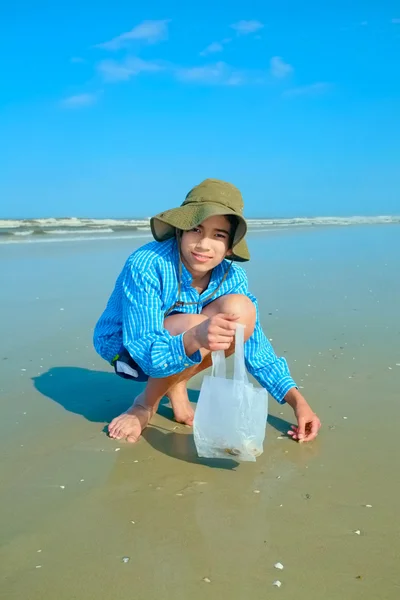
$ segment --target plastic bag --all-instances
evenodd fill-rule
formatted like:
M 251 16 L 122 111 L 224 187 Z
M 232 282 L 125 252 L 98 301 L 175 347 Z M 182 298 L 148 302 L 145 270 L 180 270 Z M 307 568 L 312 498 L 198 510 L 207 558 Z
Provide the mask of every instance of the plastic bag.
M 262 455 L 268 411 L 268 393 L 262 388 L 255 388 L 248 380 L 245 366 L 244 353 L 244 326 L 238 324 L 235 337 L 234 379 L 226 379 L 226 361 L 224 351 L 212 352 L 212 358 L 213 366 L 211 376 L 204 376 L 194 420 L 194 440 L 199 457 L 210 458 L 233 458 L 239 461 L 255 461 L 257 456 Z

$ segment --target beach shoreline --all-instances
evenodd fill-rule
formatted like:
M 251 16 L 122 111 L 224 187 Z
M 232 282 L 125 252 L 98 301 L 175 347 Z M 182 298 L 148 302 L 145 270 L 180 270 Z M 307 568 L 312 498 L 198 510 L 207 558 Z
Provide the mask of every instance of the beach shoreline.
M 399 548 L 397 451 L 398 394 L 400 378 L 398 307 L 400 284 L 394 274 L 400 272 L 400 226 L 379 226 L 295 228 L 248 235 L 252 259 L 247 267 L 251 290 L 259 300 L 261 322 L 277 353 L 286 357 L 297 382 L 324 424 L 318 440 L 308 446 L 296 445 L 284 435 L 293 419 L 292 410 L 271 400 L 264 454 L 253 464 L 240 465 L 230 460 L 211 463 L 197 459 L 191 430 L 173 422 L 171 409 L 165 403 L 137 446 L 111 440 L 105 434 L 106 423 L 129 405 L 139 385 L 118 378 L 92 348 L 92 331 L 127 256 L 142 239 L 116 239 L 113 245 L 98 239 L 87 245 L 76 242 L 49 244 L 17 244 L 0 246 L 0 262 L 5 284 L 1 299 L 3 317 L 0 327 L 0 390 L 4 413 L 0 423 L 2 460 L 0 475 L 2 594 L 8 599 L 55 597 L 61 600 L 115 597 L 182 598 L 224 597 L 262 599 L 275 592 L 284 598 L 320 600 L 322 594 L 330 600 L 397 600 L 399 590 L 398 569 Z M 195 404 L 201 384 L 201 376 L 190 381 L 190 398 Z M 278 579 L 283 582 L 279 592 L 271 584 Z M 282 573 L 273 567 L 279 561 L 285 566 Z
M 93 239 L 114 239 L 151 237 L 150 219 L 102 219 L 69 217 L 65 218 L 9 219 L 0 219 L 0 244 L 19 243 L 30 243 L 70 241 L 87 241 Z M 246 219 L 250 233 L 262 233 L 290 229 L 298 229 L 338 227 L 353 227 L 379 225 L 400 225 L 400 215 L 378 215 L 376 216 L 356 216 L 342 217 L 338 216 L 324 217 L 263 218 L 255 219 Z

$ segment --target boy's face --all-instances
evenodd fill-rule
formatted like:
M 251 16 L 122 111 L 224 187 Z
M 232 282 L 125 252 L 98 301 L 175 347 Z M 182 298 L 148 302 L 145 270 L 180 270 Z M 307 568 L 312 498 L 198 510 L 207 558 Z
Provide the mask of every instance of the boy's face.
M 225 257 L 231 255 L 230 243 L 231 225 L 228 219 L 224 216 L 214 216 L 205 220 L 197 227 L 189 231 L 183 231 L 181 239 L 181 250 L 182 260 L 186 267 L 193 276 L 203 276 L 223 261 Z

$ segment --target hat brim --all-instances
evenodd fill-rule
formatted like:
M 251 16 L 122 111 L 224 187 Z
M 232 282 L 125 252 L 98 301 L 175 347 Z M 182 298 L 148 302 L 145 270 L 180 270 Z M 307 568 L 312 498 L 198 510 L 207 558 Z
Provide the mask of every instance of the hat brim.
M 196 203 L 190 203 L 161 213 L 150 219 L 151 230 L 155 239 L 160 242 L 168 240 L 175 235 L 176 229 L 188 231 L 199 225 L 207 219 L 213 216 L 228 215 L 232 215 L 237 218 L 238 222 L 232 246 L 232 255 L 228 258 L 241 262 L 249 261 L 250 257 L 248 248 L 244 238 L 247 231 L 247 224 L 244 218 L 235 211 L 212 202 L 204 202 L 200 204 Z

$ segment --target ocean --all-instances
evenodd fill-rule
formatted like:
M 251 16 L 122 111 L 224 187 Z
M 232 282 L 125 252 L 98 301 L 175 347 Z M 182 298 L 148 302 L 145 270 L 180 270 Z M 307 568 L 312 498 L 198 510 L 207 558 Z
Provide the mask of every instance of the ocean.
M 117 239 L 143 237 L 150 236 L 150 219 L 99 219 L 69 217 L 71 218 L 11 219 L 0 219 L 0 243 L 55 242 L 67 239 L 75 241 L 87 241 L 93 239 Z M 400 216 L 389 215 L 388 216 L 316 217 L 307 217 L 267 219 L 248 219 L 249 231 L 261 232 L 278 229 L 320 227 L 371 225 L 391 225 L 400 223 Z

